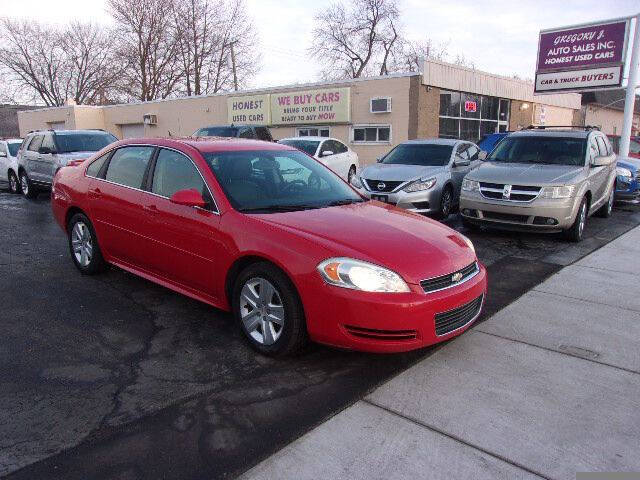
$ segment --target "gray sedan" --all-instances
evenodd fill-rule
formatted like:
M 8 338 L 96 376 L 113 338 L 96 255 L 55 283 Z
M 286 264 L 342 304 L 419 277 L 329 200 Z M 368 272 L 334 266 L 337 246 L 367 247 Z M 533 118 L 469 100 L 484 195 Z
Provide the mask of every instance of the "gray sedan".
M 440 139 L 409 140 L 397 146 L 375 164 L 365 167 L 358 176 L 353 178 L 352 183 L 362 193 L 369 198 L 396 205 L 401 208 L 423 214 L 434 214 L 444 219 L 448 217 L 454 206 L 458 204 L 462 182 L 465 175 L 479 165 L 484 154 L 475 143 L 458 140 Z

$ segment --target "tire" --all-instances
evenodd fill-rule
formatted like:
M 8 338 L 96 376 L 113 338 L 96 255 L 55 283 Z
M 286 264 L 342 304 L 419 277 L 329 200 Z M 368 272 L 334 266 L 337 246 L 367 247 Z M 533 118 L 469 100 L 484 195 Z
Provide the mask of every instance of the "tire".
M 480 231 L 481 227 L 479 225 L 475 224 L 464 218 L 462 218 L 462 224 L 465 229 L 474 232 Z
M 78 213 L 73 216 L 69 222 L 67 230 L 68 232 L 68 243 L 71 256 L 76 268 L 84 275 L 93 275 L 102 272 L 106 269 L 107 265 L 102 255 L 93 226 L 90 221 L 84 214 Z
M 352 165 L 349 170 L 348 173 L 347 180 L 349 184 L 351 184 L 353 176 L 356 174 L 356 169 L 355 165 Z
M 25 171 L 21 171 L 19 175 L 20 181 L 20 187 L 25 197 L 29 199 L 33 199 L 37 197 L 38 193 L 36 188 L 31 181 Z
M 581 203 L 573 225 L 568 229 L 564 231 L 565 236 L 568 240 L 576 243 L 582 241 L 588 215 L 588 206 L 587 197 L 583 198 Z
M 261 262 L 250 265 L 240 273 L 233 288 L 232 301 L 233 313 L 243 334 L 253 349 L 267 356 L 280 357 L 292 355 L 301 351 L 308 342 L 304 312 L 301 302 L 293 284 L 283 272 L 268 262 Z M 269 320 L 278 318 L 278 322 Z
M 453 208 L 453 201 L 454 203 L 453 195 L 453 191 L 450 185 L 445 186 L 441 195 L 440 204 L 438 212 L 438 218 L 441 220 L 446 220 L 449 216 Z
M 601 207 L 596 213 L 597 216 L 603 218 L 607 218 L 611 217 L 613 206 L 615 199 L 615 191 L 616 189 L 614 184 L 611 190 L 610 195 L 606 204 Z
M 20 185 L 20 183 L 16 175 L 13 171 L 10 171 L 8 176 L 10 193 L 15 194 L 20 194 L 22 191 Z

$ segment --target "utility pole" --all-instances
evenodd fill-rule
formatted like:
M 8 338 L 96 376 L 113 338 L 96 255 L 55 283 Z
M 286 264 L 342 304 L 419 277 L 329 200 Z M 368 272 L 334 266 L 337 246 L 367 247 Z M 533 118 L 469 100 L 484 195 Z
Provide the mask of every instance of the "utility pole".
M 229 42 L 229 44 L 231 51 L 232 68 L 233 72 L 234 90 L 237 91 L 238 89 L 237 75 L 236 68 L 236 63 L 234 45 L 236 42 L 236 40 Z
M 623 127 L 621 134 L 619 155 L 625 157 L 629 155 L 630 139 L 634 112 L 634 108 L 636 96 L 635 92 L 638 81 L 638 77 L 640 65 L 640 13 L 635 16 L 635 30 L 630 64 L 629 65 L 629 75 L 626 90 Z

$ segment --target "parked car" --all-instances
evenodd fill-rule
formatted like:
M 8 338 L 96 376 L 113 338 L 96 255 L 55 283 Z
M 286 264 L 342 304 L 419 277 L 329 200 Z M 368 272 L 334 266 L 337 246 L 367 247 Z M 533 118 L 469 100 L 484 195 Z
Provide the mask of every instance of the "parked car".
M 632 136 L 630 139 L 629 152 L 629 157 L 640 158 L 640 137 L 636 136 Z M 608 137 L 615 153 L 619 155 L 620 136 L 616 135 L 608 135 Z
M 100 130 L 41 130 L 28 133 L 18 153 L 18 174 L 22 192 L 28 198 L 35 198 L 40 190 L 50 188 L 55 173 L 62 167 L 73 161 L 85 159 L 118 139 L 108 132 Z
M 501 140 L 507 136 L 510 132 L 495 132 L 497 133 L 485 134 L 477 145 L 483 151 L 490 153 Z
M 479 316 L 486 293 L 486 271 L 478 259 L 469 239 L 439 222 L 406 213 L 391 206 L 368 201 L 318 161 L 289 146 L 255 141 L 152 139 L 144 145 L 128 140 L 109 146 L 87 161 L 60 169 L 54 180 L 51 199 L 54 217 L 67 234 L 72 260 L 82 274 L 95 274 L 109 263 L 224 310 L 232 311 L 249 344 L 266 355 L 284 355 L 299 350 L 309 338 L 321 343 L 353 349 L 380 352 L 406 351 L 446 340 L 461 333 Z
M 9 187 L 10 193 L 20 193 L 20 187 L 17 174 L 18 170 L 17 158 L 17 154 L 23 140 L 21 139 L 7 139 L 3 140 L 0 140 L 0 184 L 6 183 Z
M 483 165 L 469 174 L 463 182 L 460 209 L 464 224 L 469 228 L 480 225 L 487 225 L 501 228 L 534 230 L 548 232 L 563 231 L 570 240 L 579 241 L 583 238 L 584 229 L 588 216 L 597 212 L 604 217 L 610 217 L 615 194 L 614 185 L 616 177 L 615 155 L 605 135 L 594 129 L 578 130 L 529 129 L 510 134 L 497 145 Z
M 632 200 L 636 200 L 640 198 L 640 158 L 626 157 L 618 157 L 616 171 L 617 176 L 616 185 L 616 200 L 621 200 L 625 201 Z
M 378 163 L 364 168 L 358 177 L 354 177 L 353 184 L 368 198 L 396 205 L 401 208 L 423 214 L 435 214 L 445 220 L 458 203 L 460 190 L 464 176 L 481 163 L 481 151 L 477 145 L 466 141 L 443 139 L 428 139 L 426 140 L 412 140 L 399 144 L 386 155 L 378 159 Z
M 359 168 L 359 162 L 358 155 L 340 140 L 332 138 L 314 136 L 306 136 L 281 139 L 278 143 L 291 146 L 300 150 L 315 158 L 335 172 L 337 174 L 350 183 Z
M 235 125 L 226 125 L 203 127 L 196 131 L 192 136 L 195 137 L 218 137 L 235 138 L 254 139 L 272 142 L 274 141 L 269 128 L 265 126 L 253 125 Z

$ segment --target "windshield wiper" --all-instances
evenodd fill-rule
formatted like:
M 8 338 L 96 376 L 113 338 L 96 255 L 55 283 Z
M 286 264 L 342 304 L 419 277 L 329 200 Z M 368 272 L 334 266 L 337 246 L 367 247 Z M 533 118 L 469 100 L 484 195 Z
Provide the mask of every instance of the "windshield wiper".
M 252 207 L 248 207 L 239 209 L 239 211 L 244 213 L 249 212 L 265 211 L 268 212 L 290 212 L 311 209 L 319 208 L 323 205 L 308 205 L 304 204 L 294 205 L 273 205 L 260 206 Z
M 361 199 L 344 199 L 346 200 L 341 200 L 333 201 L 325 205 L 328 206 L 339 206 L 348 205 L 356 203 L 361 203 L 369 200 Z

